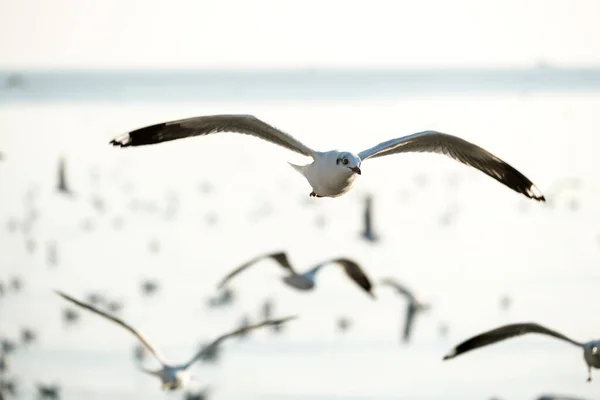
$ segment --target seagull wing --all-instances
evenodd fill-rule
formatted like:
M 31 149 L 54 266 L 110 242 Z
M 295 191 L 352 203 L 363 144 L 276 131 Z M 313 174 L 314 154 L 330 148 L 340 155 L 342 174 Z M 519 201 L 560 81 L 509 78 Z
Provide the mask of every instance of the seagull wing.
M 270 125 L 251 115 L 210 115 L 161 123 L 135 130 L 111 141 L 111 145 L 123 147 L 146 145 L 196 136 L 204 136 L 215 133 L 224 132 L 232 132 L 250 135 L 270 142 L 306 156 L 313 157 L 315 152 L 290 135 Z
M 405 286 L 401 284 L 393 278 L 385 278 L 380 281 L 380 285 L 390 286 L 396 290 L 399 293 L 405 296 L 409 302 L 414 303 L 418 302 L 415 296 L 412 291 L 411 291 Z
M 357 263 L 351 260 L 344 258 L 338 258 L 326 261 L 320 264 L 316 267 L 311 270 L 315 271 L 327 264 L 336 264 L 342 267 L 347 275 L 359 286 L 373 298 L 376 298 L 372 290 L 372 284 L 370 280 L 361 268 Z
M 405 322 L 403 334 L 403 338 L 402 338 L 404 342 L 408 342 L 410 340 L 410 336 L 414 322 L 414 318 L 415 316 L 416 310 L 415 306 L 411 303 L 407 306 L 405 318 Z
M 443 154 L 469 166 L 476 168 L 517 192 L 521 193 L 530 198 L 540 201 L 545 201 L 544 197 L 534 184 L 522 174 L 510 165 L 482 148 L 458 137 L 434 131 L 426 131 L 383 142 L 372 148 L 363 151 L 358 154 L 361 160 L 398 153 L 409 152 L 425 152 Z
M 161 364 L 165 365 L 166 363 L 165 359 L 162 355 L 148 340 L 143 334 L 120 319 L 116 317 L 110 315 L 90 305 L 77 300 L 64 293 L 59 291 L 54 291 L 59 295 L 65 299 L 79 306 L 102 316 L 118 324 L 129 331 L 137 337 L 140 341 L 157 359 Z
M 240 266 L 234 270 L 224 277 L 218 285 L 218 288 L 221 289 L 227 284 L 227 282 L 247 268 L 264 259 L 272 259 L 278 263 L 282 267 L 288 270 L 292 273 L 296 273 L 290 263 L 285 252 L 276 252 L 278 253 L 273 253 L 259 256 L 255 258 Z
M 575 341 L 559 333 L 535 323 L 518 323 L 503 326 L 483 333 L 473 337 L 461 343 L 444 356 L 444 360 L 453 358 L 463 353 L 510 338 L 530 333 L 536 333 L 548 335 L 568 342 L 577 346 L 583 347 L 583 344 Z
M 212 342 L 197 353 L 192 359 L 182 366 L 185 369 L 189 368 L 192 364 L 198 360 L 202 359 L 206 354 L 212 351 L 216 347 L 221 344 L 224 340 L 247 332 L 252 330 L 266 326 L 275 325 L 279 325 L 286 322 L 298 318 L 295 316 L 291 316 L 283 318 L 272 320 L 267 320 L 257 324 L 244 327 L 235 330 L 220 336 Z

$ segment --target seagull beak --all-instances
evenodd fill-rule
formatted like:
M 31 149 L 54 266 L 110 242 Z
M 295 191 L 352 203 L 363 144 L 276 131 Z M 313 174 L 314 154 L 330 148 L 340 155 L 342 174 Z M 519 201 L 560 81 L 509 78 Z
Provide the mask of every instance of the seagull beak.
M 361 175 L 361 169 L 358 167 L 353 167 L 349 169 L 351 169 L 351 170 L 359 175 Z

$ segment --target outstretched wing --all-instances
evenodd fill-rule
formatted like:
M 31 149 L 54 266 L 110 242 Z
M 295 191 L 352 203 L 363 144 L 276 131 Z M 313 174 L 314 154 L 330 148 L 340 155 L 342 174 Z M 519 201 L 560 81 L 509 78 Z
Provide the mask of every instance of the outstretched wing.
M 521 193 L 530 198 L 540 201 L 545 201 L 544 196 L 530 180 L 510 165 L 482 148 L 458 137 L 434 131 L 426 131 L 383 142 L 372 148 L 363 151 L 358 154 L 361 160 L 393 154 L 408 152 L 424 152 L 444 154 L 462 163 L 475 168 L 481 171 L 517 192 Z
M 381 280 L 380 283 L 382 285 L 389 286 L 393 288 L 399 293 L 405 296 L 409 302 L 417 302 L 417 300 L 413 293 L 405 286 L 401 284 L 397 281 L 395 279 L 391 278 L 388 277 Z
M 90 305 L 80 301 L 64 293 L 59 291 L 54 291 L 59 295 L 65 299 L 79 306 L 102 316 L 116 323 L 124 328 L 129 331 L 136 336 L 145 347 L 157 358 L 160 363 L 164 365 L 166 362 L 164 358 L 160 352 L 153 346 L 143 334 L 120 319 L 104 312 Z
M 336 264 L 340 265 L 348 276 L 366 292 L 373 298 L 376 298 L 372 290 L 372 284 L 370 280 L 361 268 L 357 263 L 351 260 L 344 258 L 338 258 L 326 261 L 317 266 L 312 270 L 316 270 L 327 264 Z
M 461 343 L 444 356 L 444 360 L 451 359 L 463 353 L 510 338 L 530 333 L 536 333 L 548 335 L 564 341 L 566 341 L 577 346 L 583 347 L 583 344 L 575 341 L 559 333 L 535 323 L 517 323 L 503 326 L 483 333 L 473 337 Z
M 290 135 L 266 123 L 251 115 L 211 115 L 166 122 L 138 129 L 113 140 L 109 143 L 115 146 L 126 147 L 153 144 L 195 136 L 204 136 L 215 133 L 224 132 L 232 132 L 250 135 L 260 138 L 306 156 L 313 157 L 314 151 Z
M 210 352 L 221 343 L 225 340 L 232 337 L 245 333 L 252 330 L 266 326 L 275 325 L 279 325 L 289 321 L 297 318 L 297 316 L 291 316 L 284 318 L 271 320 L 267 320 L 257 324 L 244 327 L 237 329 L 233 331 L 220 336 L 212 342 L 197 353 L 190 361 L 183 365 L 183 368 L 186 369 L 198 360 L 203 358 L 205 354 Z
M 227 282 L 247 268 L 264 259 L 272 259 L 278 263 L 282 267 L 288 270 L 293 273 L 295 272 L 289 261 L 285 252 L 276 252 L 278 253 L 273 253 L 259 256 L 251 260 L 237 268 L 224 277 L 218 285 L 218 288 L 221 289 L 227 284 Z

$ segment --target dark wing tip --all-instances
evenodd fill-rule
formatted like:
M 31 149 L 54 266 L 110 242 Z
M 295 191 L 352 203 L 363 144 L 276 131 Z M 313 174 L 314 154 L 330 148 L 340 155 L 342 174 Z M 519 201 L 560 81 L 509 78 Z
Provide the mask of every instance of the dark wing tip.
M 131 146 L 131 145 L 129 141 L 129 137 L 128 135 L 121 138 L 117 138 L 110 141 L 109 144 L 114 146 L 121 147 L 126 147 Z

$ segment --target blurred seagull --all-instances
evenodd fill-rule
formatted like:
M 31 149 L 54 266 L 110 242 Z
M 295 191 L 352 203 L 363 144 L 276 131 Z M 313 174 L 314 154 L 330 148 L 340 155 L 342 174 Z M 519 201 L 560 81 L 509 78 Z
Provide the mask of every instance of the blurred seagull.
M 531 181 L 507 163 L 483 149 L 458 137 L 434 131 L 426 131 L 383 142 L 358 154 L 333 150 L 325 152 L 315 151 L 291 136 L 251 115 L 212 115 L 165 122 L 135 130 L 112 140 L 109 144 L 122 147 L 148 145 L 195 136 L 202 136 L 222 132 L 234 132 L 257 137 L 313 159 L 313 163 L 302 166 L 289 164 L 307 179 L 313 190 L 309 195 L 315 197 L 338 197 L 350 190 L 357 176 L 361 174 L 361 162 L 367 159 L 398 153 L 421 152 L 444 154 L 462 163 L 478 169 L 517 192 L 539 201 L 545 201 L 544 197 Z
M 218 286 L 219 289 L 223 288 L 232 278 L 254 264 L 265 259 L 271 259 L 275 261 L 290 273 L 282 278 L 283 282 L 296 289 L 304 291 L 315 289 L 315 278 L 318 271 L 327 264 L 336 264 L 342 267 L 348 276 L 358 285 L 372 297 L 374 298 L 372 291 L 372 285 L 369 279 L 362 270 L 358 264 L 348 259 L 342 258 L 332 259 L 321 263 L 305 272 L 300 274 L 295 271 L 284 252 L 279 252 L 259 256 L 237 268 L 224 277 Z
M 584 354 L 584 358 L 588 367 L 588 382 L 592 381 L 592 367 L 600 370 L 600 340 L 592 341 L 585 343 L 581 343 L 573 340 L 559 333 L 535 323 L 517 323 L 500 327 L 483 333 L 473 337 L 461 343 L 444 356 L 444 360 L 451 359 L 463 353 L 491 344 L 507 339 L 529 333 L 536 333 L 548 335 L 562 340 L 583 348 Z
M 162 365 L 161 369 L 157 370 L 151 370 L 139 368 L 144 372 L 162 379 L 162 389 L 176 390 L 184 387 L 191 378 L 188 369 L 191 365 L 205 356 L 206 349 L 201 350 L 192 358 L 187 362 L 183 364 L 172 364 L 167 361 L 155 346 L 154 347 L 142 333 L 124 322 L 120 319 L 110 315 L 92 306 L 79 301 L 59 291 L 55 291 L 63 298 L 79 306 L 102 316 L 118 324 L 129 331 L 138 338 L 143 345 L 149 350 Z M 265 321 L 261 323 L 233 331 L 220 336 L 213 341 L 209 346 L 215 347 L 228 338 L 236 336 L 242 332 L 258 328 L 276 323 L 281 323 L 297 318 L 294 316 L 277 320 Z
M 386 278 L 381 280 L 381 285 L 386 286 L 390 286 L 396 290 L 398 294 L 405 296 L 408 302 L 406 312 L 404 329 L 402 339 L 405 343 L 410 340 L 410 335 L 412 331 L 412 327 L 414 324 L 414 319 L 417 314 L 429 309 L 431 305 L 420 302 L 411 291 L 392 278 Z

